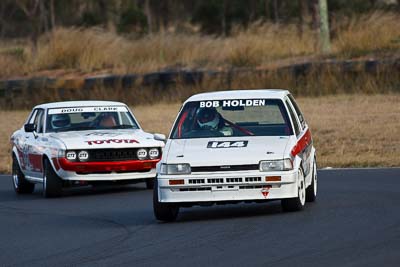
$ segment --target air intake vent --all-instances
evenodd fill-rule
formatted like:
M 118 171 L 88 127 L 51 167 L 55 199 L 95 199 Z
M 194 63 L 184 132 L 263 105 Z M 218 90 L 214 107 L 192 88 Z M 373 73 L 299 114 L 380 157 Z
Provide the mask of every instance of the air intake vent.
M 214 184 L 223 183 L 224 181 L 224 179 L 222 178 L 215 178 L 211 179 L 207 179 L 207 183 Z
M 189 179 L 189 184 L 203 184 L 205 183 L 205 179 Z
M 241 178 L 226 178 L 226 182 L 229 183 L 239 183 L 243 181 L 243 179 Z
M 245 180 L 245 182 L 261 182 L 261 177 L 246 177 Z

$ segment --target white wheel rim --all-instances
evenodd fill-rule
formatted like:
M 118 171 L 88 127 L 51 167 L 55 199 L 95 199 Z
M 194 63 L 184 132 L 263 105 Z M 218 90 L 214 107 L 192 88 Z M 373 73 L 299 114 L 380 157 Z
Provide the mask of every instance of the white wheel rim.
M 13 181 L 15 188 L 18 188 L 19 180 L 18 175 L 14 169 L 13 177 Z
M 47 179 L 46 174 L 44 174 L 43 179 L 43 193 L 46 194 L 46 181 Z
M 304 177 L 302 171 L 299 171 L 298 188 L 298 193 L 300 202 L 303 207 L 305 204 L 305 197 L 306 193 L 305 188 Z
M 314 178 L 313 176 L 314 182 L 313 180 L 314 184 L 314 194 L 316 197 L 317 193 L 317 172 L 316 163 L 314 162 L 313 168 L 313 172 L 314 176 L 313 174 Z

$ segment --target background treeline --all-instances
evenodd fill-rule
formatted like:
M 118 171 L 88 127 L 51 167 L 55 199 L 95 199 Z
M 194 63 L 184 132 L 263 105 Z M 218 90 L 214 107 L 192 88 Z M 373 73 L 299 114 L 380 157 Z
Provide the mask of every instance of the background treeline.
M 200 32 L 208 34 L 229 35 L 236 26 L 245 27 L 256 21 L 261 21 L 279 23 L 298 23 L 300 34 L 304 26 L 316 27 L 318 22 L 318 0 L 195 0 L 67 0 L 1 0 L 0 5 L 0 38 L 17 38 L 30 36 L 34 40 L 41 34 L 57 27 L 69 27 L 73 26 L 86 27 L 98 26 L 117 33 L 139 35 L 161 31 L 188 32 Z M 355 14 L 366 13 L 380 9 L 400 11 L 400 0 L 328 0 L 330 21 L 333 29 L 336 22 L 344 16 Z
M 175 69 L 227 70 L 240 67 L 265 69 L 296 64 L 306 61 L 313 62 L 326 59 L 358 59 L 367 58 L 392 59 L 400 57 L 400 0 L 327 0 L 329 12 L 328 17 L 331 48 L 328 54 L 322 51 L 321 32 L 320 4 L 322 0 L 138 0 L 0 0 L 0 80 L 27 77 L 64 77 L 72 78 L 106 74 L 138 74 Z

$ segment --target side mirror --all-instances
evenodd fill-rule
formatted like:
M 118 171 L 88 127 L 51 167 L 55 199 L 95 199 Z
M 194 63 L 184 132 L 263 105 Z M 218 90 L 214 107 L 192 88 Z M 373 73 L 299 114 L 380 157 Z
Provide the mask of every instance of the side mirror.
M 25 124 L 24 127 L 25 132 L 32 132 L 36 131 L 36 125 L 34 124 Z
M 154 139 L 159 141 L 166 142 L 166 136 L 163 134 L 156 133 L 152 136 L 154 136 Z

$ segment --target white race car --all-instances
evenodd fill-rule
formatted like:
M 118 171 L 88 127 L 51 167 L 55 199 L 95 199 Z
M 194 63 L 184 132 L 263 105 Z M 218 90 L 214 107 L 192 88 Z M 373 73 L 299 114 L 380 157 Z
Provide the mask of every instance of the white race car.
M 315 201 L 317 193 L 317 178 L 316 153 L 309 128 L 299 108 L 291 94 L 286 90 L 240 90 L 198 94 L 191 97 L 186 101 L 178 115 L 166 144 L 165 152 L 157 166 L 158 174 L 154 188 L 153 205 L 155 216 L 160 221 L 175 221 L 180 207 L 189 207 L 195 205 L 203 205 L 246 202 L 261 202 L 280 199 L 284 210 L 289 211 L 301 210 L 307 201 Z
M 148 188 L 152 188 L 156 174 L 156 165 L 161 157 L 165 136 L 158 134 L 152 134 L 144 132 L 128 107 L 124 103 L 103 101 L 71 101 L 45 104 L 37 106 L 31 112 L 24 126 L 11 135 L 12 151 L 12 175 L 14 188 L 17 193 L 33 193 L 35 183 L 43 183 L 43 192 L 46 197 L 60 196 L 63 187 L 75 185 L 80 185 L 110 182 L 119 182 L 132 183 L 145 181 Z

